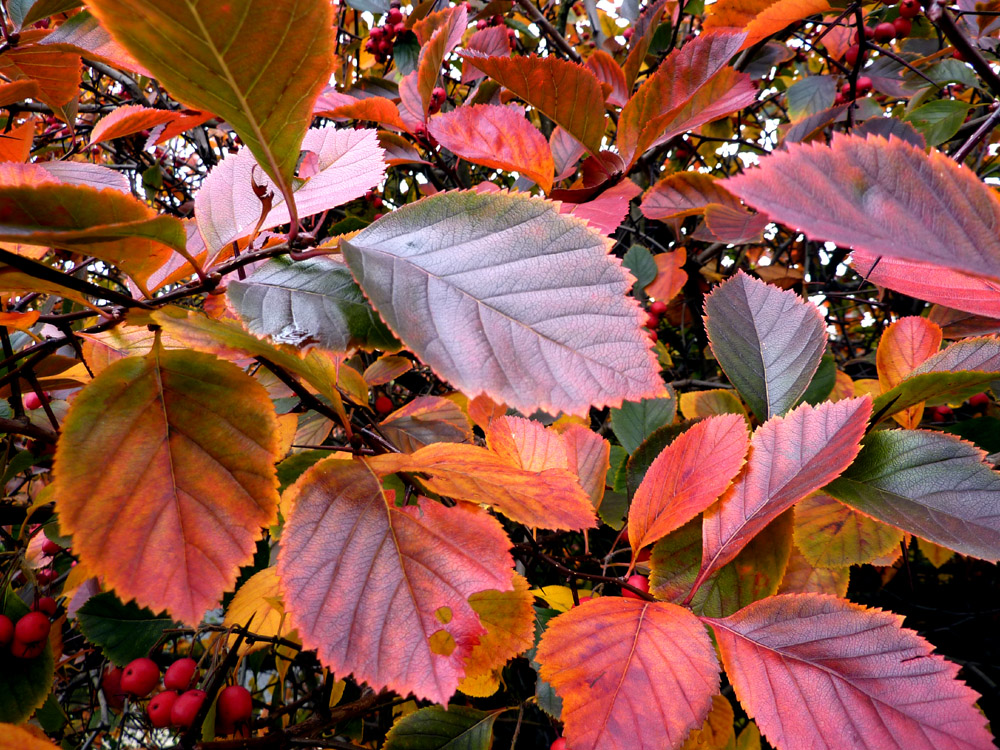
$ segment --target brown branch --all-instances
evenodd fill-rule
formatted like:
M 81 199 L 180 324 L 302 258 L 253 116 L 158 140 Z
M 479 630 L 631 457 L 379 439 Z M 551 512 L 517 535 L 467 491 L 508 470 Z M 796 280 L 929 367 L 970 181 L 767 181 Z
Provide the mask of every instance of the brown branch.
M 0 418 L 0 434 L 17 434 L 22 435 L 50 443 L 54 443 L 58 439 L 58 435 L 55 430 L 42 426 L 31 423 L 26 417 L 19 419 Z
M 547 38 L 551 41 L 571 60 L 579 64 L 582 63 L 582 59 L 575 49 L 570 45 L 562 34 L 558 31 L 538 8 L 534 4 L 531 0 L 517 0 L 518 3 L 541 29 Z
M 927 16 L 941 31 L 952 45 L 973 68 L 986 84 L 994 95 L 1000 97 L 1000 77 L 993 70 L 978 48 L 974 46 L 957 25 L 954 18 L 941 0 L 932 0 L 926 11 Z

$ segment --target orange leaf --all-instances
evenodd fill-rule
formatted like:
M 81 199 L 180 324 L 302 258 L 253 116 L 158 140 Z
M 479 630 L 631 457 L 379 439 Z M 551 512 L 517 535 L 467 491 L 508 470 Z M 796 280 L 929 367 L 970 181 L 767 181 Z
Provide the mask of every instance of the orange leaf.
M 540 641 L 536 657 L 541 666 L 540 676 L 552 684 L 563 701 L 562 717 L 567 745 L 575 750 L 660 750 L 681 745 L 691 730 L 700 726 L 708 714 L 719 685 L 718 662 L 704 627 L 690 611 L 673 604 L 632 600 L 618 597 L 601 597 L 580 605 L 552 620 Z
M 278 426 L 272 402 L 263 387 L 237 367 L 202 353 L 154 347 L 147 356 L 126 358 L 110 365 L 77 395 L 65 420 L 55 456 L 55 494 L 61 527 L 73 536 L 74 552 L 126 600 L 131 599 L 194 626 L 236 581 L 239 567 L 251 561 L 261 528 L 275 522 L 278 499 L 274 462 L 278 459 Z
M 542 472 L 548 469 L 569 469 L 568 456 L 564 438 L 555 431 L 548 430 L 539 423 L 524 418 L 512 416 L 502 416 L 492 421 L 486 431 L 487 444 L 490 450 L 510 465 L 530 472 Z
M 749 459 L 741 475 L 721 499 L 705 513 L 703 527 L 703 554 L 702 569 L 695 587 L 708 575 L 732 559 L 771 520 L 800 500 L 837 477 L 856 458 L 871 410 L 871 400 L 866 397 L 825 403 L 815 408 L 805 403 L 785 415 L 769 419 L 753 434 Z
M 683 246 L 673 251 L 659 254 L 653 257 L 658 270 L 656 278 L 644 290 L 647 295 L 655 300 L 667 303 L 682 290 L 688 278 L 683 266 L 686 262 L 686 250 Z
M 719 389 L 684 393 L 680 395 L 679 405 L 682 415 L 687 419 L 695 419 L 724 414 L 738 414 L 746 418 L 746 411 L 741 401 L 731 390 Z
M 8 132 L 0 133 L 0 162 L 24 163 L 29 158 L 35 130 L 33 119 L 29 119 L 23 123 L 13 128 Z
M 611 55 L 604 50 L 598 49 L 591 54 L 585 61 L 585 66 L 590 69 L 606 89 L 606 99 L 607 103 L 620 107 L 624 106 L 629 96 L 625 76 L 622 69 Z
M 37 310 L 23 313 L 17 312 L 0 312 L 0 325 L 13 330 L 27 331 L 37 322 L 41 312 Z
M 38 84 L 35 81 L 26 79 L 9 83 L 0 83 L 0 107 L 20 102 L 29 98 L 38 98 L 39 94 Z
M 414 30 L 426 35 L 422 38 L 415 76 L 421 105 L 422 119 L 426 118 L 434 89 L 437 85 L 442 65 L 447 56 L 461 40 L 463 33 L 467 26 L 467 5 L 461 4 L 432 14 L 415 24 Z
M 20 726 L 6 723 L 0 725 L 0 750 L 56 750 L 57 746 L 48 739 L 40 728 L 28 724 Z
M 434 492 L 468 502 L 490 505 L 513 520 L 530 526 L 557 529 L 576 529 L 591 528 L 596 525 L 594 510 L 574 474 L 566 468 L 548 468 L 541 471 L 532 471 L 515 464 L 493 450 L 472 445 L 434 443 L 409 454 L 386 454 L 374 457 L 369 462 L 373 469 L 381 475 L 405 471 L 426 474 L 425 485 Z
M 505 415 L 507 411 L 507 405 L 503 403 L 496 403 L 485 394 L 477 394 L 469 403 L 469 416 L 475 425 L 479 427 L 485 432 L 490 422 L 494 419 Z
M 482 57 L 466 53 L 462 56 L 520 98 L 546 115 L 596 155 L 600 150 L 606 124 L 604 97 L 600 82 L 588 68 L 551 56 L 541 58 L 534 56 L 509 58 L 501 57 Z
M 828 0 L 721 0 L 707 7 L 703 29 L 712 32 L 745 30 L 746 36 L 740 49 L 745 49 L 792 24 L 809 16 L 829 11 L 831 6 Z
M 718 180 L 710 175 L 697 172 L 681 172 L 666 176 L 644 193 L 641 208 L 642 212 L 647 218 L 660 220 L 702 214 L 710 203 L 740 207 L 740 202 L 720 184 Z
M 895 321 L 884 331 L 877 348 L 876 361 L 879 382 L 883 393 L 887 392 L 902 382 L 918 365 L 939 351 L 943 338 L 943 332 L 938 325 L 925 318 L 917 316 L 908 316 Z M 905 428 L 914 429 L 919 425 L 924 411 L 923 404 L 917 404 L 891 416 Z
M 374 96 L 338 106 L 324 115 L 334 119 L 340 118 L 374 122 L 393 129 L 402 130 L 407 129 L 400 116 L 399 111 L 394 103 L 383 97 Z
M 474 647 L 465 662 L 466 679 L 486 675 L 503 666 L 512 658 L 526 651 L 534 644 L 535 614 L 533 606 L 535 596 L 529 591 L 530 585 L 524 577 L 516 573 L 513 577 L 513 591 L 482 591 L 469 596 L 469 604 L 479 617 L 481 623 L 486 629 L 486 633 Z
M 14 80 L 34 82 L 38 88 L 38 97 L 52 108 L 57 108 L 67 104 L 77 96 L 82 64 L 79 55 L 44 46 L 38 43 L 48 32 L 30 31 L 22 32 L 20 45 L 0 53 L 0 74 Z
M 565 442 L 569 468 L 576 473 L 581 486 L 588 494 L 595 509 L 600 508 L 605 492 L 606 476 L 610 462 L 610 443 L 605 439 L 584 426 L 571 424 L 560 432 Z
M 90 59 L 94 59 L 107 63 L 114 67 L 133 71 L 147 77 L 153 77 L 150 72 L 119 45 L 89 11 L 84 10 L 69 18 L 39 42 L 41 44 L 59 50 L 80 54 Z
M 460 157 L 474 163 L 507 171 L 519 171 L 532 180 L 545 192 L 550 192 L 552 185 L 554 164 L 549 144 L 542 133 L 526 120 L 518 107 L 484 104 L 461 107 L 431 118 L 427 126 L 430 133 L 440 144 Z
M 417 505 L 398 507 L 384 493 L 374 473 L 360 461 L 329 458 L 313 466 L 289 490 L 294 505 L 284 530 L 277 564 L 285 606 L 305 646 L 317 650 L 320 661 L 338 675 L 350 673 L 377 691 L 385 688 L 446 704 L 465 672 L 464 662 L 486 631 L 467 599 L 486 590 L 510 591 L 513 572 L 508 540 L 497 520 L 475 506 L 463 504 L 450 508 L 422 497 Z
M 404 374 L 413 368 L 413 362 L 404 356 L 384 354 L 366 368 L 363 374 L 363 378 L 368 386 L 384 385 Z
M 391 413 L 380 425 L 387 438 L 404 451 L 411 453 L 428 444 L 445 442 L 450 443 L 463 443 L 472 442 L 473 436 L 468 419 L 460 407 L 450 400 L 440 397 L 426 396 L 413 399 L 403 407 Z
M 634 554 L 691 520 L 719 498 L 743 466 L 749 441 L 745 419 L 735 414 L 707 418 L 696 424 L 676 438 L 654 459 L 635 493 L 628 515 L 628 535 Z
M 91 145 L 104 141 L 136 134 L 142 131 L 180 119 L 184 116 L 181 112 L 149 108 L 138 105 L 129 105 L 118 108 L 98 121 L 91 132 L 90 141 Z
M 617 140 L 619 152 L 630 167 L 645 151 L 677 135 L 730 113 L 755 101 L 756 91 L 747 75 L 726 67 L 729 59 L 740 49 L 743 33 L 700 36 L 671 53 L 630 99 L 623 109 L 619 120 Z

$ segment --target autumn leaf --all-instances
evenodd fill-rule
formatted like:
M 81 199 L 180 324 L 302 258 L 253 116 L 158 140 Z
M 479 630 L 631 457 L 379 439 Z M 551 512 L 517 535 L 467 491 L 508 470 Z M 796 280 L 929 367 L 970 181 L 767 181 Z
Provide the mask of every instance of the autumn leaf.
M 701 214 L 710 203 L 739 207 L 739 201 L 721 185 L 720 181 L 710 175 L 694 172 L 679 172 L 663 178 L 647 190 L 643 197 L 641 208 L 643 215 L 651 219 L 663 220 Z
M 426 445 L 439 442 L 456 443 L 472 443 L 473 435 L 469 419 L 459 405 L 445 398 L 430 396 L 416 397 L 405 405 L 389 414 L 380 424 L 385 436 L 404 452 L 413 452 Z
M 252 152 L 245 148 L 214 167 L 196 195 L 195 206 L 199 228 L 212 257 L 230 243 L 255 231 L 272 228 L 290 221 L 287 203 L 282 195 L 274 194 L 270 209 L 262 219 L 262 205 L 254 190 L 255 184 L 273 193 L 275 184 L 262 173 Z M 317 155 L 316 174 L 293 189 L 299 218 L 315 215 L 361 196 L 382 179 L 385 173 L 384 153 L 378 144 L 375 131 L 370 129 L 346 130 L 330 126 L 306 131 L 301 148 Z
M 386 323 L 411 351 L 458 389 L 472 397 L 483 392 L 528 414 L 538 408 L 582 415 L 594 404 L 617 405 L 623 399 L 659 395 L 665 389 L 647 339 L 640 329 L 642 314 L 633 299 L 624 296 L 631 282 L 616 260 L 607 255 L 608 242 L 575 219 L 559 214 L 554 205 L 543 200 L 505 193 L 452 192 L 424 199 L 394 211 L 343 244 L 344 255 L 362 289 Z M 529 364 L 545 360 L 542 371 Z
M 794 540 L 808 562 L 817 568 L 834 569 L 863 564 L 870 564 L 896 550 L 903 539 L 903 532 L 860 513 L 821 492 L 817 492 L 798 503 L 795 508 Z
M 298 635 L 287 625 L 284 606 L 281 600 L 280 585 L 276 567 L 272 566 L 256 572 L 240 586 L 226 610 L 223 624 L 228 627 L 243 627 L 250 623 L 254 633 L 269 638 L 281 638 L 294 642 L 298 642 Z M 257 651 L 272 646 L 266 640 L 243 641 L 240 650 L 241 654 Z M 238 636 L 232 633 L 229 637 L 230 648 L 234 645 Z
M 1000 283 L 983 277 L 931 264 L 900 260 L 862 251 L 855 251 L 852 255 L 852 265 L 859 274 L 874 284 L 914 297 L 978 315 L 1000 318 Z
M 441 145 L 467 161 L 503 170 L 520 172 L 533 181 L 545 192 L 552 190 L 553 162 L 549 145 L 543 134 L 524 118 L 523 112 L 514 107 L 484 104 L 457 108 L 447 113 L 437 115 L 429 120 L 427 128 L 430 133 Z
M 942 432 L 919 430 L 881 430 L 868 435 L 856 460 L 847 471 L 825 488 L 830 495 L 864 514 L 958 552 L 996 562 L 1000 557 L 1000 474 L 983 461 L 986 453 L 970 443 Z
M 57 748 L 44 734 L 41 729 L 28 725 L 16 725 L 3 722 L 0 726 L 0 750 L 53 750 Z
M 781 594 L 816 593 L 837 596 L 842 598 L 846 596 L 850 580 L 850 567 L 832 568 L 820 568 L 813 566 L 797 546 L 792 544 L 791 553 L 777 592 Z
M 144 130 L 148 130 L 177 120 L 184 117 L 184 113 L 168 110 L 156 109 L 135 105 L 127 105 L 117 109 L 100 119 L 94 126 L 91 132 L 89 141 L 91 145 L 101 142 L 136 134 Z
M 932 653 L 933 647 L 915 632 L 901 627 L 902 616 L 860 606 L 828 595 L 780 595 L 750 605 L 726 619 L 705 619 L 715 633 L 727 674 L 739 700 L 769 742 L 778 747 L 845 747 L 857 744 L 860 738 L 878 738 L 879 745 L 914 750 L 939 750 L 943 748 L 993 748 L 992 738 L 985 728 L 986 719 L 973 705 L 979 696 L 956 678 L 959 667 Z
M 421 43 L 417 64 L 417 70 L 407 76 L 410 85 L 404 90 L 402 86 L 400 92 L 405 104 L 407 91 L 412 91 L 418 96 L 418 101 L 412 101 L 408 106 L 411 111 L 416 110 L 417 119 L 421 121 L 425 120 L 431 101 L 434 88 L 437 87 L 441 68 L 447 55 L 459 44 L 467 24 L 468 7 L 464 4 L 451 7 L 446 7 L 422 20 L 414 29 Z
M 124 598 L 156 610 L 166 609 L 174 618 L 195 626 L 235 582 L 239 568 L 251 559 L 262 528 L 275 521 L 278 501 L 274 464 L 278 457 L 278 434 L 274 408 L 264 389 L 238 368 L 207 354 L 154 347 L 147 356 L 122 359 L 107 367 L 75 399 L 66 418 L 57 447 L 54 469 L 57 507 L 62 528 L 73 536 L 74 552 Z
M 284 602 L 305 646 L 316 650 L 321 662 L 338 675 L 350 673 L 376 690 L 385 688 L 446 704 L 464 675 L 464 662 L 486 631 L 468 600 L 475 592 L 511 590 L 512 563 L 508 541 L 498 521 L 474 505 L 464 504 L 449 508 L 422 497 L 416 505 L 398 507 L 385 494 L 373 472 L 360 461 L 331 458 L 314 465 L 289 490 L 293 506 L 284 530 L 277 564 Z
M 794 293 L 757 280 L 740 271 L 733 277 L 717 287 L 705 300 L 706 325 L 713 352 L 726 374 L 757 417 L 762 420 L 785 413 L 796 404 L 805 392 L 818 367 L 827 342 L 824 320 L 817 307 Z
M 546 115 L 594 154 L 600 153 L 606 123 L 604 97 L 600 82 L 589 68 L 553 56 L 541 57 L 483 57 L 466 52 L 463 57 L 517 96 Z
M 901 140 L 835 134 L 831 144 L 792 144 L 761 159 L 760 167 L 725 180 L 725 187 L 758 210 L 814 239 L 905 260 L 932 263 L 976 275 L 1000 279 L 1000 199 L 971 172 L 935 149 L 928 153 Z
M 738 415 L 725 415 L 706 419 L 694 425 L 671 442 L 653 461 L 633 497 L 628 516 L 628 535 L 634 554 L 686 523 L 707 508 L 724 492 L 743 465 L 749 442 L 745 419 Z
M 31 81 L 38 87 L 38 98 L 55 110 L 67 105 L 77 97 L 81 73 L 80 55 L 41 45 L 50 32 L 31 29 L 21 33 L 18 45 L 4 50 L 0 55 L 0 73 L 12 81 Z
M 535 614 L 533 607 L 534 595 L 529 591 L 530 585 L 524 577 L 515 573 L 513 579 L 513 591 L 484 591 L 473 594 L 469 599 L 469 604 L 479 617 L 481 624 L 486 628 L 486 632 L 471 652 L 465 663 L 467 680 L 491 674 L 502 667 L 511 659 L 534 646 Z
M 489 750 L 493 740 L 493 726 L 497 717 L 497 712 L 485 712 L 459 705 L 447 706 L 428 706 L 402 717 L 395 723 L 386 736 L 384 750 Z
M 879 379 L 883 392 L 887 392 L 899 384 L 921 363 L 939 351 L 944 336 L 939 326 L 925 318 L 917 316 L 908 316 L 898 319 L 885 329 L 877 347 L 876 362 Z M 892 415 L 904 428 L 913 429 L 920 423 L 923 412 L 923 406 L 919 404 Z
M 644 63 L 655 33 L 663 16 L 668 0 L 657 0 L 645 8 L 633 28 L 633 33 L 626 59 L 622 66 L 625 77 L 626 88 L 627 92 L 631 93 L 640 69 Z
M 117 265 L 130 274 L 142 287 L 150 275 L 172 255 L 171 248 L 183 252 L 187 246 L 183 224 L 173 216 L 161 215 L 133 197 L 111 189 L 99 190 L 90 186 L 63 184 L 0 186 L 0 241 L 58 247 L 87 253 Z
M 541 677 L 553 685 L 563 702 L 562 718 L 567 745 L 575 750 L 659 750 L 680 745 L 692 729 L 700 726 L 707 716 L 719 687 L 718 664 L 709 638 L 695 616 L 679 606 L 661 602 L 644 602 L 617 597 L 602 597 L 582 604 L 550 621 L 538 647 L 536 658 L 541 665 Z
M 871 411 L 871 402 L 867 397 L 824 403 L 816 408 L 804 403 L 784 417 L 773 418 L 760 427 L 752 436 L 749 459 L 742 473 L 718 503 L 705 512 L 703 529 L 703 554 L 702 569 L 695 587 L 710 573 L 733 558 L 768 522 L 800 500 L 838 476 L 856 457 Z
M 667 141 L 675 136 L 726 115 L 751 103 L 756 99 L 756 91 L 750 82 L 749 76 L 726 68 L 726 64 L 740 47 L 744 34 L 702 35 L 669 54 L 656 70 L 639 88 L 621 111 L 616 144 L 625 162 L 629 167 L 647 150 Z
M 810 16 L 826 12 L 831 8 L 828 0 L 732 0 L 720 0 L 707 8 L 704 25 L 705 32 L 716 33 L 723 31 L 745 31 L 746 35 L 741 48 L 746 49 L 792 24 Z
M 681 247 L 675 250 L 655 255 L 654 260 L 657 267 L 657 275 L 653 282 L 645 287 L 644 291 L 651 299 L 667 303 L 681 292 L 688 279 L 687 273 L 682 269 L 687 260 L 686 249 Z
M 624 106 L 631 92 L 628 90 L 624 72 L 612 56 L 607 52 L 601 49 L 597 49 L 585 60 L 585 66 L 593 72 L 607 92 L 606 97 L 607 103 L 620 107 Z
M 609 467 L 610 443 L 598 434 L 580 425 L 570 425 L 560 432 L 563 438 L 566 450 L 568 468 L 575 472 L 581 486 L 589 496 L 595 509 L 600 509 L 605 493 L 605 478 Z
M 693 391 L 681 394 L 679 404 L 682 415 L 687 419 L 695 419 L 724 414 L 738 414 L 745 416 L 746 412 L 741 401 L 731 390 L 721 389 L 711 389 L 703 391 Z
M 546 454 L 529 452 L 526 458 L 506 451 L 502 454 L 490 449 L 467 444 L 434 443 L 409 454 L 385 454 L 371 458 L 369 463 L 379 475 L 401 472 L 417 472 L 428 476 L 424 481 L 429 490 L 463 501 L 490 505 L 513 520 L 530 526 L 557 529 L 580 529 L 595 527 L 594 509 L 574 473 L 567 467 L 565 447 L 562 454 L 562 466 L 531 469 L 533 458 L 543 462 Z M 554 440 L 560 436 L 548 433 Z
M 70 17 L 42 39 L 39 43 L 50 48 L 83 55 L 87 58 L 102 61 L 114 67 L 136 72 L 141 75 L 152 77 L 149 71 L 120 46 L 89 11 L 84 9 Z
M 472 83 L 482 78 L 486 75 L 475 66 L 475 57 L 510 57 L 510 45 L 505 26 L 488 26 L 487 28 L 476 30 L 464 45 L 465 51 L 473 53 L 463 59 L 462 72 L 462 84 Z

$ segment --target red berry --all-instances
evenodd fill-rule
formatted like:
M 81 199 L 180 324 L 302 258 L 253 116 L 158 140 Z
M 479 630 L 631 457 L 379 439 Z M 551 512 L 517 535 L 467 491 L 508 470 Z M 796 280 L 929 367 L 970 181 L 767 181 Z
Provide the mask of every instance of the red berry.
M 0 648 L 5 648 L 13 641 L 15 630 L 13 621 L 7 615 L 0 615 Z
M 164 728 L 171 725 L 171 718 L 172 708 L 179 696 L 178 692 L 172 691 L 166 691 L 155 696 L 150 702 L 147 708 L 147 714 L 153 727 L 158 728 Z
M 647 337 L 654 343 L 658 341 L 658 336 L 656 332 L 652 330 L 647 330 L 646 333 Z
M 567 750 L 566 740 L 562 737 L 558 737 L 550 746 L 550 750 Z
M 885 43 L 891 41 L 895 35 L 895 28 L 893 24 L 889 22 L 882 22 L 877 25 L 874 30 L 874 40 L 881 43 Z
M 134 660 L 125 667 L 121 680 L 121 688 L 127 694 L 137 697 L 144 697 L 150 694 L 159 682 L 160 678 L 160 670 L 156 663 L 149 658 L 143 657 Z
M 930 409 L 931 419 L 932 422 L 945 422 L 953 416 L 953 412 L 952 409 L 946 406 L 938 406 Z
M 964 62 L 965 58 L 963 54 L 957 49 L 953 49 L 952 58 Z
M 432 101 L 435 101 L 439 103 L 443 103 L 447 99 L 447 94 L 446 90 L 442 87 L 435 87 L 432 92 Z
M 378 49 L 380 54 L 384 55 L 388 55 L 392 50 L 393 46 L 391 42 L 386 39 L 382 39 L 378 44 Z
M 632 38 L 633 34 L 633 30 L 631 26 L 627 28 L 622 31 L 622 35 L 628 42 Z
M 395 25 L 394 30 L 395 35 L 399 35 L 407 31 L 407 28 L 405 22 L 400 22 Z
M 835 106 L 844 104 L 847 100 L 842 92 L 837 92 L 834 101 Z
M 649 313 L 654 315 L 661 316 L 668 310 L 667 306 L 664 302 L 660 301 L 655 301 L 650 304 L 648 309 Z
M 901 0 L 899 7 L 899 16 L 905 19 L 910 19 L 914 18 L 920 14 L 921 8 L 919 0 Z
M 374 208 L 379 209 L 383 207 L 384 203 L 383 199 L 379 196 L 375 196 L 371 201 Z
M 870 77 L 866 76 L 859 76 L 856 83 L 856 89 L 859 95 L 863 95 L 871 91 L 873 87 L 873 83 Z
M 390 398 L 384 395 L 381 395 L 376 398 L 374 405 L 376 411 L 382 414 L 386 414 L 394 410 L 394 405 Z
M 364 49 L 371 54 L 376 54 L 378 50 L 377 44 L 374 40 L 370 39 L 365 42 Z
M 908 36 L 912 30 L 912 22 L 906 18 L 898 17 L 892 22 L 895 30 L 895 35 L 897 39 L 902 39 Z
M 371 29 L 369 37 L 377 42 L 382 38 L 386 31 L 381 27 L 375 27 Z
M 26 410 L 34 410 L 39 408 L 42 406 L 42 402 L 37 393 L 32 391 L 24 395 L 23 400 L 23 405 Z
M 24 644 L 31 644 L 44 643 L 48 637 L 51 627 L 51 623 L 47 615 L 39 611 L 33 611 L 21 617 L 15 625 L 15 641 L 19 641 Z
M 969 398 L 968 401 L 969 405 L 976 408 L 989 406 L 990 400 L 986 393 L 978 393 Z
M 205 692 L 201 690 L 189 690 L 179 696 L 174 702 L 171 709 L 171 724 L 181 728 L 189 728 L 194 721 L 201 707 L 207 696 Z
M 387 17 L 387 23 L 394 25 L 400 23 L 403 19 L 403 15 L 398 8 L 393 8 L 388 12 Z
M 219 694 L 217 705 L 217 717 L 226 725 L 239 725 L 249 720 L 252 714 L 252 697 L 250 692 L 242 686 L 235 685 L 224 688 Z
M 644 592 L 648 593 L 649 589 L 649 583 L 647 578 L 640 574 L 633 574 L 627 579 L 627 583 L 636 588 Z M 632 591 L 622 588 L 622 596 L 626 598 L 643 599 Z
M 657 328 L 660 321 L 659 316 L 651 312 L 647 314 L 646 320 L 644 326 L 652 330 Z
M 49 617 L 54 617 L 58 609 L 57 601 L 52 597 L 46 596 L 39 599 L 35 606 L 36 610 L 45 614 Z
M 125 696 L 120 687 L 123 670 L 118 667 L 112 667 L 103 674 L 101 682 L 101 689 L 109 706 L 113 708 L 122 708 Z
M 195 680 L 197 668 L 197 664 L 195 660 L 191 658 L 183 658 L 169 665 L 164 675 L 163 682 L 165 687 L 170 690 L 183 691 L 189 689 Z
M 15 658 L 24 659 L 34 659 L 41 655 L 45 647 L 45 642 L 33 643 L 26 643 L 19 640 L 15 639 L 10 647 L 10 652 Z
M 476 24 L 477 30 L 483 30 L 487 28 L 489 24 L 485 19 L 480 19 Z
M 491 25 L 498 26 L 503 24 L 503 17 L 499 14 L 495 14 L 491 19 Z
M 56 579 L 58 575 L 56 571 L 49 568 L 44 568 L 37 571 L 35 575 L 39 585 L 42 586 L 46 586 Z
M 62 547 L 48 538 L 43 541 L 41 549 L 43 554 L 49 556 L 54 556 L 63 551 Z
M 846 64 L 853 67 L 856 63 L 860 52 L 860 45 L 854 44 L 845 51 L 844 60 Z

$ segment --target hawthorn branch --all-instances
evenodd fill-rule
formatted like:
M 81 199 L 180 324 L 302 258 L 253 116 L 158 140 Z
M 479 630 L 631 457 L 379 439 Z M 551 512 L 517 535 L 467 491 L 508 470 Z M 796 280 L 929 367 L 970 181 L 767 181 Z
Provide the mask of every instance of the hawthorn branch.
M 963 163 L 972 151 L 1000 122 L 1000 104 L 995 102 L 991 113 L 972 135 L 955 152 L 951 157 L 959 164 Z
M 17 434 L 51 443 L 55 443 L 59 435 L 53 430 L 47 427 L 31 423 L 25 416 L 19 419 L 0 418 L 0 434 Z
M 13 268 L 34 278 L 52 283 L 77 292 L 100 299 L 105 299 L 127 308 L 142 308 L 149 309 L 149 305 L 141 301 L 115 291 L 69 275 L 26 257 L 0 248 L 0 261 Z
M 551 41 L 572 61 L 581 64 L 582 58 L 545 16 L 530 0 L 517 0 L 518 3 L 541 29 L 546 37 Z
M 927 17 L 939 28 L 952 45 L 973 68 L 986 84 L 994 95 L 1000 98 L 1000 77 L 995 72 L 976 46 L 972 44 L 956 23 L 954 18 L 942 0 L 931 0 L 926 12 Z

